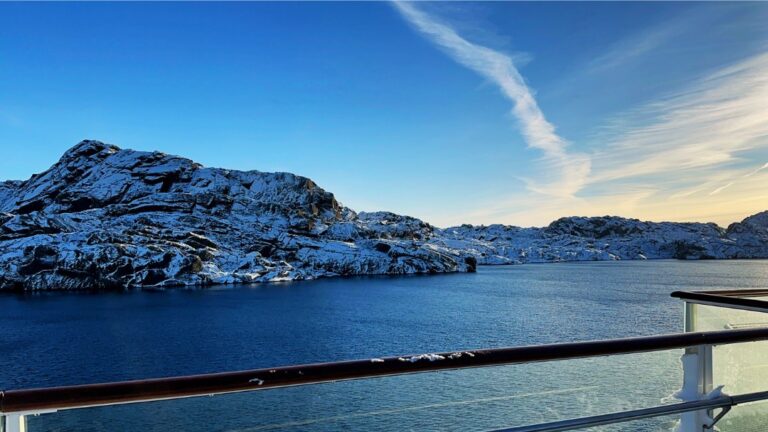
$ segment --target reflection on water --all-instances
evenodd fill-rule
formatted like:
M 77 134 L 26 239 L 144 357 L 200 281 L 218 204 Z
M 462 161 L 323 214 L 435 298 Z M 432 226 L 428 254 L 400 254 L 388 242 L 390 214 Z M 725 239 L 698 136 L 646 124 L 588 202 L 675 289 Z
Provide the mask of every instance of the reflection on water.
M 679 289 L 718 289 L 764 287 L 768 279 L 768 261 L 704 262 L 657 261 L 653 262 L 578 263 L 481 268 L 477 274 L 401 277 L 356 278 L 208 290 L 85 295 L 0 296 L 2 336 L 0 340 L 0 388 L 20 388 L 166 376 L 356 358 L 669 333 L 682 330 L 682 305 L 668 294 Z M 679 351 L 423 374 L 116 407 L 91 408 L 30 418 L 30 430 L 292 430 L 484 430 L 655 405 L 680 386 Z M 610 427 L 602 430 L 669 430 L 673 417 Z

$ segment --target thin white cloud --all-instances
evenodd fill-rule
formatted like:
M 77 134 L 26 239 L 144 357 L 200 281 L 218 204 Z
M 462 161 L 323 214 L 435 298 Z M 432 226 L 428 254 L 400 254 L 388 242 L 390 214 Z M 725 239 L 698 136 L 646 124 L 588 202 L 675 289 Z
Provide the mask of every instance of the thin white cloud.
M 612 47 L 605 53 L 591 60 L 585 70 L 585 72 L 602 72 L 629 64 L 647 54 L 652 52 L 669 41 L 672 38 L 681 33 L 690 26 L 693 20 L 689 19 L 670 20 L 659 25 L 614 43 Z
M 530 190 L 544 194 L 565 197 L 572 196 L 582 188 L 590 172 L 590 159 L 584 154 L 572 153 L 567 150 L 567 142 L 555 132 L 555 127 L 546 119 L 524 79 L 517 69 L 511 57 L 495 50 L 470 42 L 459 35 L 454 29 L 423 11 L 417 8 L 412 3 L 394 2 L 395 7 L 412 25 L 440 47 L 457 62 L 495 83 L 513 104 L 512 112 L 518 122 L 527 145 L 543 152 L 546 169 L 557 172 L 559 179 L 542 184 L 530 180 L 526 181 Z
M 708 195 L 711 196 L 718 194 L 724 190 L 732 186 L 737 185 L 744 182 L 751 177 L 759 173 L 766 168 L 768 168 L 768 162 L 759 167 L 751 170 L 744 174 L 739 174 L 735 173 L 727 177 L 734 180 L 730 181 L 723 185 L 718 187 L 709 193 Z M 704 185 L 704 187 L 710 184 L 716 182 L 709 182 Z M 675 197 L 680 197 L 678 196 L 672 196 Z
M 669 199 L 674 200 L 674 199 L 685 198 L 695 194 L 704 190 L 703 186 L 698 188 L 691 189 L 678 192 L 677 192 L 669 196 Z
M 717 188 L 708 194 L 711 195 L 709 196 L 715 195 L 732 186 L 733 186 L 734 182 L 730 182 L 726 184 Z
M 768 163 L 766 163 L 760 167 L 757 168 L 744 175 L 742 178 L 747 178 L 752 176 L 767 168 L 768 168 Z
M 667 219 L 688 220 L 708 214 L 719 222 L 740 212 L 742 216 L 766 209 L 757 198 L 764 195 L 761 188 L 767 164 L 748 169 L 756 156 L 763 159 L 768 151 L 768 53 L 761 53 L 723 68 L 692 82 L 686 89 L 618 119 L 611 133 L 603 137 L 607 144 L 592 154 L 593 170 L 583 195 L 597 208 L 607 205 L 604 211 L 609 214 L 618 203 L 601 201 L 599 196 L 592 196 L 593 191 L 604 187 L 616 191 L 616 198 L 621 200 L 622 191 L 629 191 L 638 185 L 653 187 L 657 191 L 636 209 L 636 214 L 661 215 L 668 211 Z M 720 214 L 725 207 L 730 213 Z
M 514 106 L 512 112 L 529 147 L 542 151 L 544 167 L 534 179 L 526 179 L 527 190 L 488 199 L 471 212 L 457 216 L 453 222 L 512 223 L 527 225 L 542 225 L 555 218 L 567 215 L 595 215 L 616 214 L 653 220 L 712 221 L 725 224 L 765 209 L 768 196 L 764 186 L 768 173 L 768 163 L 755 168 L 755 157 L 765 161 L 768 154 L 768 52 L 763 52 L 691 81 L 680 91 L 617 117 L 606 127 L 588 155 L 569 151 L 567 143 L 547 120 L 510 55 L 471 42 L 459 35 L 455 29 L 410 3 L 394 3 L 398 11 L 417 29 L 447 53 L 451 58 L 497 85 Z M 679 33 L 701 25 L 712 14 L 702 13 L 695 23 L 662 25 L 616 45 L 607 54 L 596 59 L 591 66 L 602 71 L 621 66 L 651 55 L 674 40 Z
M 474 212 L 461 216 L 466 220 L 480 220 L 484 223 L 511 223 L 541 226 L 558 217 L 569 215 L 595 216 L 613 214 L 652 220 L 713 221 L 725 226 L 750 214 L 765 210 L 768 196 L 765 186 L 768 175 L 768 163 L 763 163 L 768 155 L 768 53 L 763 53 L 722 68 L 694 82 L 686 89 L 618 119 L 603 138 L 606 143 L 592 153 L 592 171 L 579 197 L 547 198 L 540 195 L 520 193 L 487 202 Z M 754 158 L 759 158 L 760 164 L 756 166 Z
M 590 184 L 642 177 L 663 178 L 673 176 L 682 181 L 691 175 L 701 178 L 701 171 L 743 161 L 742 153 L 752 150 L 766 148 L 768 133 L 768 53 L 764 53 L 720 70 L 698 81 L 686 91 L 649 105 L 629 119 L 622 119 L 619 130 L 614 131 L 613 136 L 605 137 L 609 144 L 593 156 L 594 175 L 590 178 Z

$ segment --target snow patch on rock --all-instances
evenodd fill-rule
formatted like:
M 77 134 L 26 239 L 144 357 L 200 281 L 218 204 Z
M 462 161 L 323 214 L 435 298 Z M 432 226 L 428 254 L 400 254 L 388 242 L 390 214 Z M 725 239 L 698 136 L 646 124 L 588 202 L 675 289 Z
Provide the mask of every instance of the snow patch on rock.
M 25 181 L 0 182 L 0 289 L 31 290 L 66 289 L 123 289 L 133 287 L 158 287 L 303 280 L 342 275 L 431 273 L 474 271 L 473 258 L 457 250 L 428 243 L 424 233 L 432 228 L 417 220 L 387 226 L 386 218 L 377 216 L 360 217 L 309 179 L 288 173 L 270 173 L 206 168 L 190 160 L 162 153 L 126 150 L 96 141 L 84 141 L 67 151 L 52 168 Z
M 465 225 L 443 229 L 431 241 L 437 245 L 463 251 L 474 257 L 480 265 L 575 261 L 598 261 L 648 259 L 707 259 L 768 258 L 768 212 L 763 212 L 731 225 L 727 230 L 711 223 L 646 222 L 618 217 L 573 217 L 561 218 L 542 228 L 524 228 L 501 225 L 479 226 Z
M 207 168 L 188 159 L 157 152 L 127 150 L 97 141 L 86 140 L 69 149 L 53 167 L 24 181 L 0 181 L 0 290 L 91 290 L 141 288 L 161 289 L 174 286 L 293 281 L 348 275 L 435 273 L 474 271 L 478 264 L 489 265 L 571 261 L 675 258 L 684 259 L 768 258 L 768 211 L 754 215 L 724 229 L 714 224 L 696 223 L 648 222 L 617 217 L 567 217 L 540 229 L 500 225 L 480 226 L 465 225 L 440 229 L 419 219 L 387 212 L 355 213 L 307 178 L 288 173 L 271 173 Z

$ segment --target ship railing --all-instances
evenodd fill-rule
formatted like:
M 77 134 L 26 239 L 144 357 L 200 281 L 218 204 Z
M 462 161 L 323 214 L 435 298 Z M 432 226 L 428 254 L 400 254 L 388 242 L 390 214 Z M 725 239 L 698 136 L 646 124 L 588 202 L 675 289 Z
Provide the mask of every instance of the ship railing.
M 496 430 L 505 432 L 566 431 L 678 414 L 682 417 L 677 429 L 681 432 L 701 432 L 713 430 L 716 423 L 734 407 L 768 399 L 768 391 L 754 391 L 731 395 L 720 393 L 715 384 L 713 347 L 722 346 L 728 347 L 768 340 L 768 290 L 725 290 L 701 292 L 676 292 L 671 295 L 685 301 L 685 332 L 666 335 L 518 347 L 456 351 L 270 368 L 165 378 L 33 389 L 0 391 L 0 432 L 26 432 L 28 416 L 73 409 L 205 396 L 418 373 L 630 354 L 678 349 L 685 349 L 682 359 L 683 381 L 679 403 Z M 754 351 L 729 353 L 743 358 L 760 357 Z
M 768 340 L 768 328 L 751 328 L 746 329 L 700 332 L 692 332 L 642 337 L 503 348 L 456 351 L 290 366 L 176 377 L 45 388 L 0 391 L 0 432 L 26 432 L 28 416 L 80 408 L 135 403 L 242 392 L 407 374 L 527 363 L 577 359 L 591 357 L 621 355 L 685 348 L 683 359 L 684 384 L 681 393 L 689 395 L 682 402 L 648 408 L 505 429 L 500 429 L 508 432 L 555 431 L 571 430 L 676 414 L 682 414 L 679 428 L 682 432 L 711 430 L 715 422 L 733 406 L 768 399 L 768 391 L 731 395 L 711 395 L 712 346 Z M 721 410 L 719 416 L 712 416 L 715 409 Z

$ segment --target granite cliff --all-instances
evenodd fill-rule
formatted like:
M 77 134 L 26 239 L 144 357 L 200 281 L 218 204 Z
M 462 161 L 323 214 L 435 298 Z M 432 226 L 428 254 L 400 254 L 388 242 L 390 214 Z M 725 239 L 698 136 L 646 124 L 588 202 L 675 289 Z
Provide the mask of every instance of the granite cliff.
M 477 264 L 509 264 L 590 260 L 768 258 L 768 212 L 758 213 L 724 229 L 712 223 L 647 222 L 617 217 L 565 217 L 539 229 L 500 225 L 480 226 L 465 225 L 441 229 L 418 219 L 387 212 L 355 213 L 309 179 L 292 174 L 207 168 L 185 158 L 160 153 L 126 150 L 97 141 L 83 141 L 65 153 L 50 169 L 27 180 L 0 182 L 0 290 L 113 289 L 285 281 L 348 275 L 438 273 L 474 271 Z

